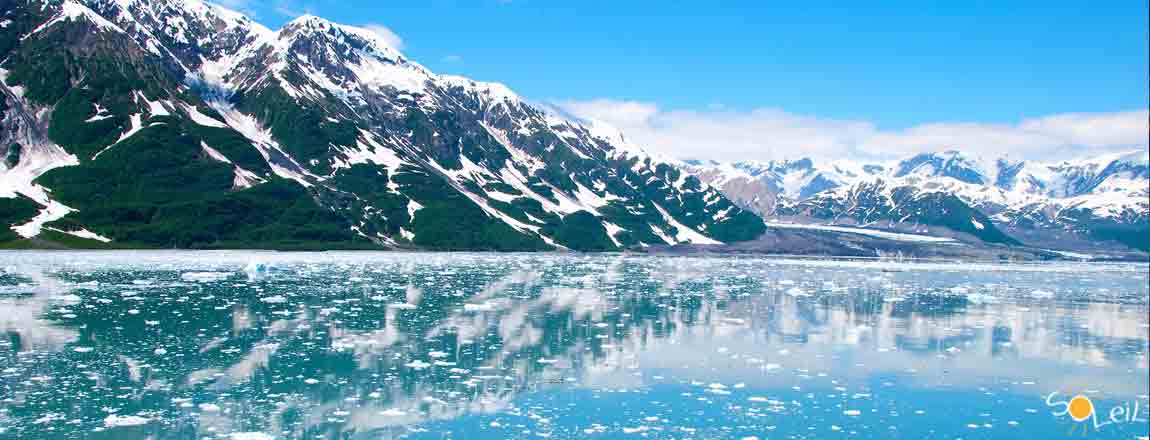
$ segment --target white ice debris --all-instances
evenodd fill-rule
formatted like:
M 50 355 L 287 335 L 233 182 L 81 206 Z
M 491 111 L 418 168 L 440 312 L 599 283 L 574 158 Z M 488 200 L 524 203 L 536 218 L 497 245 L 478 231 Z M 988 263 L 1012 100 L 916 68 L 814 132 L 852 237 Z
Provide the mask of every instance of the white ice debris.
M 275 440 L 275 436 L 266 433 L 260 432 L 240 432 L 236 433 L 230 433 L 230 440 Z
M 464 311 L 480 312 L 491 311 L 495 310 L 495 306 L 488 302 L 489 303 L 473 304 L 464 304 Z
M 401 417 L 407 415 L 405 411 L 393 408 L 386 410 L 377 413 L 380 415 L 386 417 Z
M 185 281 L 203 283 L 220 281 L 228 278 L 232 276 L 233 272 L 186 272 L 181 275 L 181 279 Z
M 147 424 L 151 422 L 151 419 L 139 416 L 123 416 L 115 414 L 110 414 L 104 420 L 104 427 L 120 427 L 139 426 Z
M 421 360 L 414 360 L 404 365 L 407 367 L 416 370 L 421 370 L 426 369 L 432 366 L 430 363 L 425 362 Z

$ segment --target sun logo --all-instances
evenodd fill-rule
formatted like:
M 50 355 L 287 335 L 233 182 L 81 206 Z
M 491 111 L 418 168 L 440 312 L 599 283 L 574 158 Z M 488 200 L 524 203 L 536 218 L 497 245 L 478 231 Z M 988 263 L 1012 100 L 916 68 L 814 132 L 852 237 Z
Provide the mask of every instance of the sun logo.
M 1087 419 L 1094 413 L 1094 406 L 1091 400 L 1087 397 L 1080 394 L 1070 400 L 1068 410 L 1068 414 L 1074 421 L 1079 422 L 1085 421 Z
M 1057 417 L 1066 417 L 1074 422 L 1066 435 L 1073 436 L 1076 434 L 1083 436 L 1087 435 L 1092 421 L 1096 415 L 1096 408 L 1093 401 L 1085 395 L 1080 393 L 1072 396 L 1065 400 L 1057 399 L 1060 393 L 1055 392 L 1047 396 L 1046 402 L 1047 406 L 1056 409 L 1051 413 Z
M 1095 408 L 1093 402 L 1085 395 L 1079 394 L 1072 398 L 1067 405 L 1066 414 L 1076 423 L 1072 425 L 1068 435 L 1073 436 L 1081 425 L 1082 428 L 1082 435 L 1086 435 L 1090 425 L 1084 422 L 1091 418 L 1095 413 Z
M 1106 409 L 1099 409 L 1091 399 L 1083 394 L 1074 395 L 1067 400 L 1060 400 L 1060 392 L 1053 392 L 1046 396 L 1045 402 L 1048 407 L 1053 409 L 1052 415 L 1059 418 L 1068 417 L 1074 422 L 1067 435 L 1074 435 L 1080 432 L 1080 436 L 1086 436 L 1091 427 L 1096 431 L 1100 431 L 1105 427 L 1111 425 L 1146 423 L 1150 422 L 1146 416 L 1146 409 L 1139 400 L 1133 400 L 1126 402 L 1119 402 Z

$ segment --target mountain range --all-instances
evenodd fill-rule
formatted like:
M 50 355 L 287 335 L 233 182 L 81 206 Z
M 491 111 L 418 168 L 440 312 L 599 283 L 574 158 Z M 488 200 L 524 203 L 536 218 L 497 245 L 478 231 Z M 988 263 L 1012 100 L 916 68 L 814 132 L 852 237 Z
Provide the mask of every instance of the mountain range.
M 1150 251 L 1150 178 L 1145 150 L 1054 163 L 978 157 L 957 151 L 926 153 L 895 161 L 676 161 L 652 155 L 607 124 L 573 117 L 553 107 L 524 99 L 504 85 L 431 72 L 371 31 L 306 15 L 273 31 L 239 13 L 199 0 L 10 0 L 0 4 L 0 226 L 0 247 L 370 249 L 538 251 L 547 250 L 608 251 L 703 246 L 748 242 L 804 245 L 813 232 L 784 237 L 781 230 L 823 231 L 822 240 L 856 241 L 834 236 L 844 228 L 884 240 L 910 237 L 921 242 L 956 242 L 993 249 L 1032 248 L 1072 251 Z
M 333 248 L 533 251 L 557 249 L 601 251 L 681 244 L 713 244 L 754 239 L 766 229 L 761 219 L 670 162 L 651 156 L 606 125 L 579 120 L 528 102 L 503 85 L 432 73 L 368 30 L 305 15 L 273 31 L 236 12 L 196 0 L 17 0 L 4 2 L 0 24 L 0 72 L 3 119 L 0 129 L 0 220 L 6 224 L 0 240 L 14 246 L 329 249 Z
M 869 162 L 842 160 L 823 162 L 807 159 L 791 161 L 722 163 L 713 161 L 688 161 L 684 167 L 721 190 L 738 204 L 770 220 L 787 223 L 855 226 L 972 239 L 983 242 L 1071 250 L 1125 249 L 1146 250 L 1150 247 L 1150 174 L 1147 149 L 1080 159 L 1048 162 L 979 157 L 956 151 L 918 154 L 902 160 Z

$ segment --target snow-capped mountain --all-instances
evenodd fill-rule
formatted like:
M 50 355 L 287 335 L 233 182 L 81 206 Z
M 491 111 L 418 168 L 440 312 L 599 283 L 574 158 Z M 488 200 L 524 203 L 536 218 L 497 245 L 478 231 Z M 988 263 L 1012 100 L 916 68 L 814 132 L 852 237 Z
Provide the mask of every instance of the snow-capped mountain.
M 274 32 L 233 11 L 196 0 L 23 0 L 7 3 L 0 19 L 0 48 L 4 119 L 0 136 L 5 162 L 0 169 L 0 196 L 11 208 L 3 219 L 19 237 L 69 244 L 79 239 L 131 246 L 198 247 L 395 247 L 522 250 L 554 249 L 603 250 L 685 243 L 706 244 L 754 239 L 765 229 L 760 218 L 735 206 L 717 190 L 670 163 L 649 155 L 604 124 L 570 118 L 528 102 L 503 85 L 432 73 L 369 31 L 305 15 Z
M 1147 247 L 1145 235 L 1150 224 L 1150 174 L 1146 149 L 1074 160 L 1047 162 L 975 157 L 955 151 L 921 154 L 899 161 L 874 163 L 842 161 L 820 164 L 808 159 L 790 162 L 740 163 L 690 162 L 686 167 L 709 183 L 720 188 L 738 204 L 767 217 L 799 218 L 811 221 L 890 226 L 921 230 L 932 226 L 972 235 L 985 241 L 1010 243 L 1016 240 L 1038 246 L 1083 245 L 1082 241 L 1113 240 L 1141 250 Z M 941 205 L 951 206 L 945 213 L 939 211 Z

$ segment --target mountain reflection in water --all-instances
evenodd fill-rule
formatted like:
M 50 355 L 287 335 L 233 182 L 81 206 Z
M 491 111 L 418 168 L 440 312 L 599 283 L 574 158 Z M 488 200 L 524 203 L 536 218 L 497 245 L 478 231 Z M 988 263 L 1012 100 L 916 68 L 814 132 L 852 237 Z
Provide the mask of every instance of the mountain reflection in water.
M 948 437 L 1007 438 L 1065 434 L 1071 424 L 1053 417 L 1042 401 L 1049 391 L 1088 392 L 1097 405 L 1139 400 L 1145 409 L 1149 387 L 1146 265 L 1056 264 L 1000 265 L 738 258 L 524 255 L 328 253 L 322 254 L 133 252 L 129 253 L 0 253 L 0 370 L 0 438 L 562 438 L 647 436 L 657 438 L 825 437 L 852 432 L 863 438 L 914 437 L 920 434 Z M 1096 435 L 1146 435 L 1146 425 L 1112 426 Z

